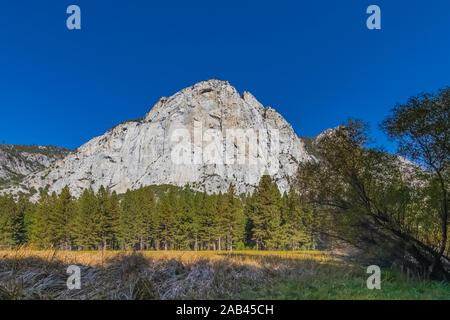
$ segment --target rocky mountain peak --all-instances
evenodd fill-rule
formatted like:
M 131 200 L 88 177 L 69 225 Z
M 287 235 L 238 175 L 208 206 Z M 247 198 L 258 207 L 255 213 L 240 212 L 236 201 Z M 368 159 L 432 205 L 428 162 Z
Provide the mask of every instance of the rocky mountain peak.
M 212 79 L 199 82 L 180 91 L 168 98 L 164 97 L 160 98 L 156 104 L 152 108 L 145 117 L 145 121 L 157 121 L 168 116 L 179 113 L 181 114 L 186 112 L 201 115 L 210 110 L 213 115 L 218 112 L 228 111 L 239 112 L 241 111 L 235 107 L 241 107 L 244 105 L 238 100 L 242 100 L 248 104 L 256 105 L 261 108 L 263 108 L 250 93 L 245 92 L 241 97 L 237 90 L 226 81 L 216 79 Z
M 288 189 L 290 180 L 295 173 L 299 162 L 306 161 L 311 158 L 289 123 L 273 108 L 265 108 L 250 92 L 244 92 L 241 96 L 228 81 L 213 79 L 203 81 L 181 90 L 169 97 L 162 97 L 141 120 L 125 121 L 102 135 L 94 138 L 51 167 L 25 179 L 26 184 L 37 189 L 42 188 L 58 192 L 67 185 L 75 196 L 79 196 L 84 189 L 91 187 L 95 190 L 102 186 L 107 187 L 119 193 L 149 185 L 170 184 L 181 186 L 188 184 L 193 188 L 211 193 L 225 192 L 231 182 L 235 185 L 237 192 L 252 192 L 264 173 L 269 172 L 280 188 L 282 192 Z

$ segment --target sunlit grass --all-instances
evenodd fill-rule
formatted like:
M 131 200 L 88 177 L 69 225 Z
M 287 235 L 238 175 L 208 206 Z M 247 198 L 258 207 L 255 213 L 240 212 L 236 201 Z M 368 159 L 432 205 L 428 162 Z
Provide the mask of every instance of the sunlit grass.
M 329 262 L 333 259 L 325 252 L 317 251 L 256 251 L 252 250 L 240 251 L 178 251 L 169 250 L 165 251 L 141 251 L 138 253 L 148 258 L 155 259 L 176 259 L 185 263 L 191 263 L 200 259 L 207 259 L 212 261 L 225 260 L 236 262 L 254 264 L 260 262 L 279 262 L 280 259 L 287 263 L 295 263 L 308 261 L 312 261 L 322 263 Z M 20 249 L 18 250 L 6 250 L 0 251 L 0 257 L 16 259 L 31 257 L 40 258 L 49 261 L 57 261 L 69 264 L 80 264 L 90 266 L 98 266 L 113 258 L 120 256 L 128 256 L 134 254 L 132 251 L 70 251 L 48 250 L 40 250 Z

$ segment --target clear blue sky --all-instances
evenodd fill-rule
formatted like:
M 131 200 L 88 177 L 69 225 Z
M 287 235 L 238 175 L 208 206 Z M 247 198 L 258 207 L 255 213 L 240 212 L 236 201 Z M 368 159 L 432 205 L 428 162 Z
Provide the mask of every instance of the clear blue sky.
M 209 78 L 228 80 L 240 91 L 251 91 L 264 105 L 274 107 L 291 123 L 299 136 L 314 136 L 325 129 L 338 125 L 350 116 L 371 122 L 373 135 L 381 145 L 387 141 L 376 127 L 393 105 L 421 92 L 433 91 L 450 84 L 450 0 L 414 1 L 410 0 L 246 1 L 175 1 L 32 0 L 26 1 L 2 1 L 0 8 L 0 139 L 12 144 L 51 144 L 74 149 L 121 121 L 142 117 L 161 96 L 168 96 L 185 87 Z M 66 7 L 71 4 L 80 5 L 82 13 L 82 30 L 70 32 L 66 27 Z M 381 6 L 382 30 L 367 30 L 365 10 L 371 3 Z

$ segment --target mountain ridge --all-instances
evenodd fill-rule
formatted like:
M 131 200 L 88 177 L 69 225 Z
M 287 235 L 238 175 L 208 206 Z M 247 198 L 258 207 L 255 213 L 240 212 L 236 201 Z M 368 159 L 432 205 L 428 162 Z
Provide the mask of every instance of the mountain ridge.
M 49 167 L 56 161 L 63 158 L 73 150 L 53 146 L 21 145 L 14 145 L 0 144 L 0 186 L 4 187 L 12 183 L 20 183 L 25 176 Z
M 177 92 L 169 97 L 161 97 L 142 118 L 124 121 L 112 127 L 102 135 L 93 138 L 62 159 L 58 159 L 52 166 L 25 178 L 23 182 L 29 188 L 45 188 L 58 193 L 66 184 L 75 196 L 79 196 L 84 189 L 91 187 L 95 190 L 102 185 L 120 193 L 143 186 L 165 184 L 171 184 L 181 186 L 188 184 L 195 189 L 211 193 L 224 192 L 232 182 L 235 186 L 238 192 L 252 192 L 264 172 L 270 172 L 282 192 L 286 191 L 299 163 L 314 158 L 306 151 L 303 141 L 297 136 L 292 127 L 274 108 L 264 106 L 250 93 L 245 91 L 241 94 L 226 80 L 211 79 L 196 83 Z M 230 151 L 236 159 L 235 163 L 205 162 L 205 149 L 211 149 L 211 145 L 215 146 L 217 155 L 222 155 L 224 160 Z M 187 163 L 175 164 L 173 150 L 178 147 L 185 148 L 190 152 L 185 152 L 191 159 Z M 228 146 L 227 133 L 240 133 L 245 132 L 244 148 L 238 139 Z M 175 139 L 178 130 L 183 130 L 185 134 L 178 137 L 181 142 Z M 205 137 L 212 133 L 213 139 L 205 144 Z M 203 163 L 194 163 L 201 152 Z M 201 132 L 201 142 L 196 141 L 197 130 Z M 245 158 L 245 163 L 237 163 L 240 156 Z M 256 141 L 257 151 L 251 148 Z M 18 188 L 7 190 L 17 192 Z

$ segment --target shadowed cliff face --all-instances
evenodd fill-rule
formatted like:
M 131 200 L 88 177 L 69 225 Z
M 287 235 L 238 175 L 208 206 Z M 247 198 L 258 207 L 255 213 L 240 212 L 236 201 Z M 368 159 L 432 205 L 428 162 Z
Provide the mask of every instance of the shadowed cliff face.
M 120 193 L 147 185 L 171 184 L 181 186 L 189 184 L 194 188 L 212 193 L 226 190 L 230 183 L 234 184 L 238 192 L 251 192 L 264 173 L 269 173 L 278 184 L 282 192 L 288 188 L 289 178 L 293 177 L 298 163 L 311 158 L 287 121 L 272 108 L 264 107 L 249 93 L 245 92 L 242 96 L 228 82 L 215 79 L 201 82 L 182 90 L 168 98 L 161 98 L 143 119 L 122 122 L 101 136 L 96 137 L 51 167 L 25 179 L 26 186 L 37 188 L 49 185 L 49 191 L 60 192 L 63 187 L 68 185 L 75 196 L 79 196 L 84 188 L 93 187 L 95 191 L 102 185 Z

